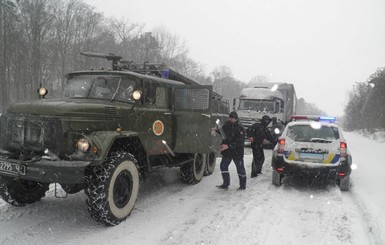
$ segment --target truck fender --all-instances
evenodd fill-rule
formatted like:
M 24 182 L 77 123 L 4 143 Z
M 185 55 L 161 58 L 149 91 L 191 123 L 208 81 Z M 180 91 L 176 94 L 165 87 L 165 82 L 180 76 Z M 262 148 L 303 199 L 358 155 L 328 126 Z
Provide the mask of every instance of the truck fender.
M 143 145 L 142 147 L 141 144 L 140 140 L 137 133 L 136 132 L 126 131 L 117 132 L 115 131 L 96 131 L 98 132 L 94 132 L 88 136 L 92 143 L 93 144 L 97 147 L 99 156 L 97 160 L 93 162 L 93 165 L 99 165 L 103 163 L 107 158 L 113 149 L 112 149 L 115 143 L 122 140 L 130 141 L 135 139 L 136 143 L 140 144 L 138 147 L 142 149 L 143 149 Z

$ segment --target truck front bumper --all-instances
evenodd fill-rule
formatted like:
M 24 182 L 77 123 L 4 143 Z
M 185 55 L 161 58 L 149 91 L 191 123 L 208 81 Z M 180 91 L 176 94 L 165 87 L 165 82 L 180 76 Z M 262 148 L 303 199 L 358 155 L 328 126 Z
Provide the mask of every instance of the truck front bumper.
M 41 159 L 37 161 L 20 161 L 12 159 L 8 159 L 0 158 L 0 176 L 4 176 L 11 177 L 28 180 L 32 180 L 45 183 L 52 183 L 71 184 L 84 183 L 84 172 L 86 167 L 90 165 L 91 161 L 71 161 L 57 160 L 57 161 L 45 159 Z

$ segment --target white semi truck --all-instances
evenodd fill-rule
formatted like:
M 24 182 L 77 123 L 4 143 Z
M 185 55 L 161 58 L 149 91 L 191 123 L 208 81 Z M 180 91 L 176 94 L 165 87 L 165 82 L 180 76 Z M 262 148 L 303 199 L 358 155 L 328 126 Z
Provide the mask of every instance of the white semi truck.
M 290 120 L 291 115 L 295 114 L 297 101 L 295 89 L 293 84 L 285 83 L 261 83 L 251 87 L 245 88 L 242 90 L 239 98 L 235 98 L 233 102 L 233 108 L 238 114 L 240 120 L 243 124 L 246 130 L 254 123 L 259 121 L 265 115 L 277 118 L 278 122 L 285 124 Z

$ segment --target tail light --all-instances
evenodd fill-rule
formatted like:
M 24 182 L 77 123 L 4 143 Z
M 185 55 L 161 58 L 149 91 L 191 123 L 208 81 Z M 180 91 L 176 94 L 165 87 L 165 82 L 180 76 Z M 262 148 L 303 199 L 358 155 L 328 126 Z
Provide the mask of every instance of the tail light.
M 279 139 L 278 144 L 278 148 L 277 152 L 281 154 L 285 153 L 284 152 L 285 142 L 287 140 L 283 139 Z
M 347 157 L 347 146 L 346 142 L 340 142 L 340 156 L 343 157 Z

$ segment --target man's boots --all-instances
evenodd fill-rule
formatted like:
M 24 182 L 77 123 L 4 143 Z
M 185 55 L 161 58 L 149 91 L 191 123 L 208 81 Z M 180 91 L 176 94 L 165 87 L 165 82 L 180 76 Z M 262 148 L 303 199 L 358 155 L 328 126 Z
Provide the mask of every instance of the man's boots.
M 223 183 L 222 185 L 217 186 L 218 188 L 223 189 L 228 189 L 228 187 L 230 184 L 230 174 L 228 173 L 222 173 Z

